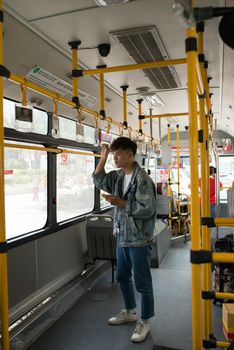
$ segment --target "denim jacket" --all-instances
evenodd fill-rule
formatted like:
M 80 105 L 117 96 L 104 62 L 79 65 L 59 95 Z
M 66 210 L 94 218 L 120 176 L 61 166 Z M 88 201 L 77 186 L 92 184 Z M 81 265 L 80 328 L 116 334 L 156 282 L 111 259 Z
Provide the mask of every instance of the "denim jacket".
M 135 168 L 132 175 L 131 181 L 124 195 L 123 194 L 123 183 L 125 174 L 123 170 L 116 170 L 112 171 L 107 174 L 104 170 L 99 172 L 100 173 L 93 174 L 93 178 L 95 186 L 104 191 L 119 197 L 126 201 L 126 207 L 122 209 L 114 205 L 114 235 L 116 236 L 118 245 L 123 247 L 144 246 L 152 243 L 153 239 L 154 229 L 156 217 L 156 191 L 154 183 L 146 172 L 135 162 Z

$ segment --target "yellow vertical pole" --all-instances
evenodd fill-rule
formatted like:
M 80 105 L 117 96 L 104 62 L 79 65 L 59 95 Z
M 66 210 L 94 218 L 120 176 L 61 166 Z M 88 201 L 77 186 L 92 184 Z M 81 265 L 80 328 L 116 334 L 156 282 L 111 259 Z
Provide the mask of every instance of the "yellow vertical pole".
M 171 196 L 172 192 L 171 194 L 171 180 L 170 178 L 171 174 L 170 167 L 170 163 L 168 163 L 168 194 L 169 200 L 168 204 L 169 212 L 168 217 L 168 221 L 170 229 L 171 229 L 171 223 L 172 209 L 171 198 L 172 200 Z
M 198 137 L 197 114 L 197 76 L 196 72 L 197 50 L 197 45 L 196 32 L 194 27 L 187 29 L 186 49 L 187 57 L 188 90 L 189 118 L 189 131 L 190 153 L 190 163 L 191 185 L 191 257 L 193 253 L 195 253 L 200 250 L 200 231 L 198 223 L 200 222 L 199 197 L 198 189 L 199 185 L 198 176 Z M 192 261 L 192 324 L 193 350 L 202 350 L 202 331 L 201 318 L 202 315 L 201 300 L 200 265 Z
M 209 194 L 210 190 L 209 185 L 209 168 L 208 125 L 208 118 L 205 114 L 206 85 L 206 77 L 204 65 L 205 61 L 203 44 L 204 22 L 198 22 L 197 25 L 198 47 L 198 55 L 201 73 L 202 74 L 203 84 L 205 88 L 204 95 L 200 96 L 199 97 L 200 125 L 200 140 L 199 138 L 200 146 L 201 180 L 201 213 L 202 217 L 210 217 L 210 209 Z M 213 334 L 212 327 L 213 329 L 212 320 L 212 305 L 211 300 L 203 300 L 203 340 L 208 340 Z M 207 291 L 211 290 L 211 264 L 202 264 L 202 290 Z M 211 242 L 210 229 L 206 226 L 202 226 L 202 249 L 207 250 L 211 250 Z
M 100 113 L 102 115 L 101 113 L 103 113 L 105 109 L 104 108 L 104 75 L 102 72 L 100 75 Z
M 209 82 L 212 78 L 207 76 L 208 62 L 209 61 L 204 61 L 205 75 L 205 85 L 206 97 L 206 101 L 208 110 L 208 114 L 211 115 L 211 98 L 209 86 Z
M 100 85 L 100 110 L 99 114 L 102 116 L 102 120 L 105 120 L 106 118 L 105 107 L 105 103 L 104 96 L 105 98 L 104 87 L 104 73 L 100 73 L 99 77 Z M 96 67 L 99 68 L 106 68 L 106 65 L 100 65 Z
M 7 251 L 5 225 L 5 204 L 4 200 L 5 196 L 4 191 L 4 135 L 3 112 L 3 78 L 4 77 L 0 76 L 0 170 L 0 234 L 0 307 L 1 323 L 2 345 L 3 350 L 9 350 L 9 336 L 8 295 L 8 279 L 7 256 Z M 3 65 L 3 19 L 2 0 L 0 0 L 0 19 L 1 17 L 0 26 L 0 64 Z
M 167 137 L 168 143 L 169 146 L 171 143 L 170 130 L 170 124 L 167 125 L 168 129 L 167 127 L 168 135 L 167 133 L 168 139 Z
M 162 140 L 162 136 L 161 133 L 162 135 L 161 130 L 162 129 L 161 126 L 162 122 L 161 124 L 161 118 L 159 118 L 158 122 L 159 134 L 159 139 L 161 144 Z M 151 121 L 152 123 L 152 118 L 150 119 Z M 151 110 L 152 112 L 152 109 Z
M 127 115 L 127 90 L 129 86 L 128 85 L 124 85 L 122 86 L 121 86 L 123 93 L 123 125 L 124 129 L 127 129 L 128 128 Z
M 76 41 L 70 42 L 68 43 L 72 50 L 72 75 L 73 91 L 73 95 L 72 102 L 76 103 L 76 107 L 79 108 L 80 106 L 80 104 L 78 94 L 78 78 L 79 74 L 78 67 L 78 47 L 81 43 L 82 42 L 78 40 Z
M 78 57 L 78 51 L 76 47 L 73 47 L 72 50 L 72 62 L 73 70 L 77 70 L 78 68 L 78 61 L 77 63 Z M 78 97 L 78 77 L 75 76 L 74 75 L 72 80 L 73 82 L 73 97 Z
M 139 123 L 139 132 L 141 136 L 143 134 L 142 125 L 142 119 L 144 119 L 144 116 L 142 114 L 142 105 L 143 99 L 139 99 L 137 100 L 138 104 L 138 111 L 139 117 L 138 115 Z
M 168 167 L 168 188 L 169 204 L 169 223 L 170 229 L 172 225 L 171 216 L 172 218 L 172 214 L 171 197 L 171 165 L 169 162 Z M 167 126 L 168 127 L 167 129 L 168 133 L 167 134 L 168 146 L 172 145 L 171 144 L 170 125 L 169 123 Z M 160 120 L 161 122 L 161 119 Z M 161 124 L 160 125 L 161 127 Z
M 206 176 L 205 174 L 207 181 L 207 196 L 206 209 L 206 213 L 207 215 L 204 214 L 204 216 L 210 217 L 210 193 L 209 172 L 209 133 L 208 124 L 209 120 L 208 119 L 208 115 L 205 116 L 204 126 L 205 154 Z M 212 307 L 212 302 L 210 301 L 208 305 L 209 315 L 208 321 L 209 323 L 209 337 L 211 338 L 213 335 L 213 328 Z M 210 291 L 212 288 L 211 278 L 212 274 L 212 266 L 211 264 L 207 264 L 208 268 L 208 276 L 207 287 Z M 210 228 L 207 228 L 207 250 L 211 250 L 211 233 Z
M 181 226 L 180 211 L 181 211 L 180 204 L 180 156 L 179 133 L 179 125 L 176 125 L 176 139 L 177 157 L 177 181 L 178 197 L 177 201 L 178 213 L 178 233 L 179 235 L 181 230 Z

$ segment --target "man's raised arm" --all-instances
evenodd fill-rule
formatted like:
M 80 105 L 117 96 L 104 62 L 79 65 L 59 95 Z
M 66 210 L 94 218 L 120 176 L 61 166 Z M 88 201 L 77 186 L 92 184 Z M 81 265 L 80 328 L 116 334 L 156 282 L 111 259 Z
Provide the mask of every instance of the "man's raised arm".
M 101 157 L 95 170 L 95 174 L 96 174 L 102 171 L 102 169 L 103 171 L 108 157 L 109 151 L 109 145 L 105 144 L 102 144 Z

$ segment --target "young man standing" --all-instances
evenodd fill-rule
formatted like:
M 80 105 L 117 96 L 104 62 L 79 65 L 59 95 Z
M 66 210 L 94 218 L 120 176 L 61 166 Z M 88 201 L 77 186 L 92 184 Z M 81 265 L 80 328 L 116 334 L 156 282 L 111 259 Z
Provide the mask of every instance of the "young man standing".
M 156 190 L 153 182 L 146 172 L 142 169 L 134 159 L 137 149 L 136 143 L 126 137 L 118 137 L 111 145 L 109 149 L 108 145 L 102 145 L 101 158 L 93 175 L 94 183 L 98 188 L 110 193 L 110 195 L 105 195 L 105 199 L 114 206 L 114 234 L 117 240 L 117 277 L 122 293 L 125 305 L 125 309 L 115 316 L 109 319 L 109 324 L 114 325 L 118 325 L 136 321 L 138 322 L 131 338 L 132 342 L 142 342 L 146 337 L 149 331 L 149 325 L 148 320 L 154 316 L 154 302 L 152 280 L 150 269 L 151 245 L 153 238 L 156 215 Z M 132 279 L 132 271 L 133 271 L 135 286 L 138 292 L 141 293 L 141 319 L 137 321 L 136 308 L 136 304 Z M 114 160 L 116 167 L 120 170 L 114 170 L 106 174 L 104 168 L 110 151 L 113 152 Z

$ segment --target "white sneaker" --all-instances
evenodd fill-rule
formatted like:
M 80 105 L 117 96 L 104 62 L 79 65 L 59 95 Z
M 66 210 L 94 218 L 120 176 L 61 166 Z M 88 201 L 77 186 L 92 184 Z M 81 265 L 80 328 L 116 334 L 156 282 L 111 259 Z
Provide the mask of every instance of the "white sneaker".
M 125 309 L 120 312 L 120 313 L 115 316 L 110 318 L 108 321 L 109 324 L 112 325 L 121 325 L 121 324 L 134 322 L 138 319 L 137 318 L 136 312 L 129 312 Z
M 131 340 L 133 342 L 139 343 L 140 342 L 144 341 L 144 340 L 149 332 L 149 324 L 150 323 L 139 320 L 137 323 L 136 327 L 132 335 Z

